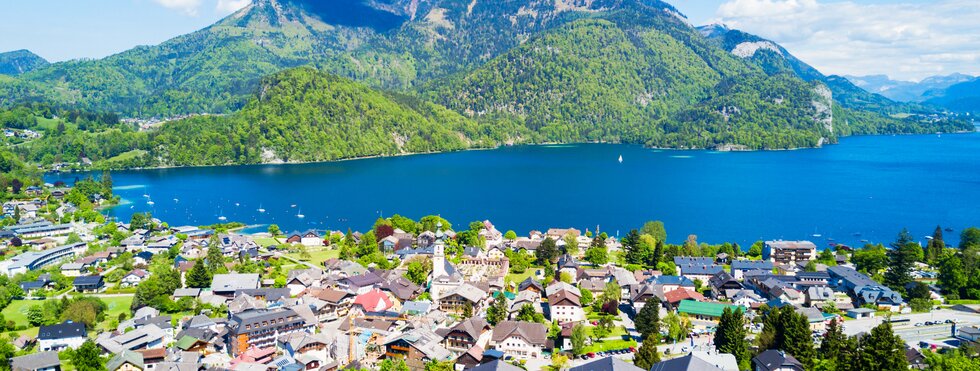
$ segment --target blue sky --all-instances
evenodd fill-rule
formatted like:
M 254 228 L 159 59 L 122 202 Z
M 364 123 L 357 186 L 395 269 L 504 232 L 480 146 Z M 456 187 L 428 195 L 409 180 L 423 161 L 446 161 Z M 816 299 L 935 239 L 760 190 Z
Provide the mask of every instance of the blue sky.
M 771 39 L 783 45 L 792 53 L 828 74 L 886 74 L 898 79 L 915 80 L 932 75 L 956 72 L 980 75 L 980 0 L 668 0 L 698 25 L 717 22 Z M 101 58 L 136 46 L 157 44 L 172 37 L 205 27 L 247 4 L 248 0 L 0 0 L 0 14 L 5 14 L 0 25 L 0 51 L 28 49 L 51 61 L 81 58 Z

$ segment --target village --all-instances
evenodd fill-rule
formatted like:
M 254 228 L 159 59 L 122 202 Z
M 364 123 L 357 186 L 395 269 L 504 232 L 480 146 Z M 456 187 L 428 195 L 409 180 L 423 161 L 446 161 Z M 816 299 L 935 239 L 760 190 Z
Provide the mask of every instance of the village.
M 845 335 L 859 335 L 888 322 L 904 343 L 908 365 L 924 369 L 924 354 L 980 341 L 980 304 L 947 305 L 936 285 L 928 285 L 929 307 L 915 308 L 898 293 L 856 269 L 850 261 L 850 246 L 820 248 L 811 241 L 766 240 L 747 253 L 731 245 L 705 256 L 664 253 L 664 243 L 649 235 L 617 237 L 571 228 L 551 228 L 522 235 L 498 230 L 490 220 L 456 228 L 436 215 L 417 222 L 403 217 L 382 219 L 367 232 L 313 230 L 284 232 L 270 226 L 267 233 L 239 234 L 234 223 L 205 226 L 172 226 L 149 215 L 137 214 L 128 222 L 78 217 L 79 211 L 66 199 L 71 187 L 47 185 L 25 189 L 26 199 L 3 203 L 5 225 L 0 232 L 4 253 L 0 271 L 4 302 L 2 326 L 15 350 L 9 364 L 13 370 L 85 369 L 79 362 L 95 362 L 95 370 L 336 370 L 340 369 L 477 370 L 668 370 L 747 369 L 737 356 L 717 349 L 714 339 L 724 316 L 738 312 L 749 344 L 763 332 L 764 313 L 780 308 L 805 317 L 813 346 L 819 346 L 828 328 L 840 326 Z M 781 349 L 762 349 L 748 362 L 751 370 L 805 370 L 803 363 Z M 636 244 L 653 243 L 663 260 L 644 267 L 628 262 Z M 935 278 L 936 271 L 921 263 L 911 273 L 919 283 Z M 98 204 L 103 197 L 93 194 L 88 201 Z

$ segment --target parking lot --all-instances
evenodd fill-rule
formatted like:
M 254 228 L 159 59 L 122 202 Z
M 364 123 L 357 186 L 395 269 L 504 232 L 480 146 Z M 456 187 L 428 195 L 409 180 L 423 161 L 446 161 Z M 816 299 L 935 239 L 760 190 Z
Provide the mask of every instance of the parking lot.
M 910 345 L 915 346 L 921 341 L 947 338 L 951 336 L 951 324 L 945 323 L 946 319 L 954 321 L 958 327 L 976 325 L 980 324 L 980 315 L 959 311 L 943 309 L 932 311 L 928 313 L 921 313 L 893 316 L 892 320 L 908 319 L 908 322 L 893 323 L 894 332 Z M 844 334 L 853 335 L 863 332 L 867 332 L 884 321 L 884 317 L 852 320 L 844 322 Z M 938 322 L 938 324 L 927 326 L 926 322 Z M 919 323 L 922 326 L 914 326 Z

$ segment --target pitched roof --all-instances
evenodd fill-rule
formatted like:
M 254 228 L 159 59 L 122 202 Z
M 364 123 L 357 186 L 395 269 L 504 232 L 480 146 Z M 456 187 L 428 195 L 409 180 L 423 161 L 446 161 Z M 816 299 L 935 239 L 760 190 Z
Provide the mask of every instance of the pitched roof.
M 114 371 L 120 368 L 125 364 L 128 363 L 140 369 L 144 368 L 143 354 L 129 350 L 123 350 L 122 352 L 118 353 L 107 362 L 106 367 L 108 371 Z
M 580 297 L 576 295 L 570 291 L 566 290 L 561 290 L 553 294 L 548 297 L 549 305 L 551 306 L 562 305 L 566 305 L 581 306 Z
M 491 362 L 480 365 L 469 369 L 469 371 L 523 371 L 523 369 L 506 362 L 498 359 Z
M 755 370 L 761 370 L 763 371 L 789 369 L 802 370 L 804 369 L 802 365 L 795 357 L 780 350 L 771 349 L 761 353 L 752 359 L 752 363 L 757 366 Z
M 232 292 L 243 289 L 254 289 L 259 287 L 259 274 L 243 274 L 233 273 L 231 274 L 217 274 L 213 276 L 211 287 L 212 291 L 225 292 Z
M 54 351 L 48 351 L 11 358 L 11 364 L 12 370 L 33 370 L 51 368 L 60 365 L 60 361 L 58 357 L 58 352 Z
M 675 303 L 687 300 L 701 301 L 706 300 L 704 296 L 696 291 L 685 288 L 679 288 L 665 293 L 665 300 L 669 303 Z
M 378 289 L 374 289 L 366 293 L 357 296 L 354 300 L 354 305 L 359 305 L 364 308 L 365 311 L 370 312 L 379 312 L 384 311 L 392 307 L 393 303 L 389 297 L 382 291 Z
M 482 318 L 477 317 L 475 318 L 471 318 L 464 320 L 447 331 L 447 334 L 453 332 L 458 331 L 463 332 L 470 336 L 473 339 L 478 339 L 483 332 L 490 329 L 491 326 Z
M 40 326 L 38 336 L 38 340 L 45 340 L 62 339 L 76 337 L 86 337 L 86 328 L 84 324 L 67 321 L 66 322 L 59 324 L 47 326 Z
M 703 315 L 715 317 L 720 317 L 726 307 L 734 310 L 738 309 L 745 310 L 743 307 L 734 305 L 716 303 L 706 302 L 701 302 L 689 300 L 682 300 L 678 307 L 678 312 L 699 315 Z
M 614 357 L 605 357 L 584 364 L 576 367 L 572 367 L 569 371 L 642 371 L 643 369 Z
M 547 329 L 543 324 L 523 321 L 508 321 L 499 322 L 493 329 L 492 339 L 496 342 L 500 342 L 511 336 L 516 336 L 521 338 L 531 344 L 543 345 L 547 340 Z

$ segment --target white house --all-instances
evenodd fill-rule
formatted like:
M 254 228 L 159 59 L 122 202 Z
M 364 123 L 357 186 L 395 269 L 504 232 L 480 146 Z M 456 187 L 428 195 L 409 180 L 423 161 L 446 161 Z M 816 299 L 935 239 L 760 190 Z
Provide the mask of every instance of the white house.
M 490 343 L 491 347 L 515 358 L 525 360 L 541 356 L 544 347 L 547 340 L 548 329 L 542 324 L 530 322 L 518 321 L 502 321 L 494 328 Z
M 76 349 L 82 345 L 86 340 L 87 336 L 85 324 L 68 321 L 63 323 L 49 326 L 40 326 L 37 339 L 39 351 L 58 351 L 69 348 Z
M 134 269 L 121 278 L 120 285 L 124 287 L 133 287 L 137 285 L 150 275 L 147 271 L 140 269 Z
M 576 322 L 585 320 L 585 314 L 580 301 L 580 297 L 568 290 L 561 290 L 548 297 L 550 312 L 550 317 L 552 321 L 556 321 L 560 324 L 570 322 Z

